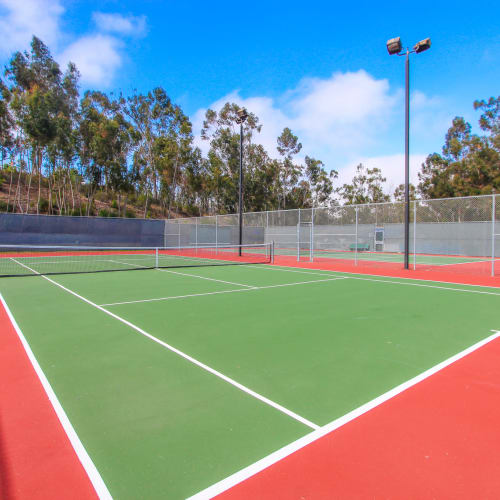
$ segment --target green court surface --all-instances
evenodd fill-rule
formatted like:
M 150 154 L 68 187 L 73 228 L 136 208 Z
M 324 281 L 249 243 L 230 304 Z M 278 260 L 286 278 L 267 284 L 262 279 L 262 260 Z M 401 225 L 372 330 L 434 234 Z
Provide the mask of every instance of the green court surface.
M 369 401 L 488 336 L 499 326 L 500 289 L 367 276 L 264 265 L 240 265 L 67 275 L 2 278 L 0 290 L 84 446 L 114 498 L 186 498 Z
M 404 260 L 404 254 L 395 252 L 380 252 L 360 251 L 356 252 L 348 250 L 321 250 L 315 249 L 313 252 L 313 259 L 334 259 L 368 261 L 394 263 L 402 263 Z M 440 266 L 450 266 L 458 264 L 470 264 L 486 262 L 490 262 L 492 258 L 486 257 L 479 257 L 473 256 L 417 254 L 410 253 L 410 262 L 417 265 Z M 276 255 L 284 255 L 297 256 L 297 248 L 275 248 Z M 301 258 L 308 258 L 310 255 L 310 250 L 303 247 L 300 251 Z

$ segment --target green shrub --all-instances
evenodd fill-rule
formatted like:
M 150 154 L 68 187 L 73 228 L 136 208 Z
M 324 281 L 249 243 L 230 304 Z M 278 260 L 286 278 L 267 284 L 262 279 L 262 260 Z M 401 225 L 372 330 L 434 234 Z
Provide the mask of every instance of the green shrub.
M 95 199 L 99 201 L 104 202 L 109 201 L 110 197 L 111 196 L 104 191 L 97 191 L 94 196 Z
M 111 204 L 111 208 L 116 209 L 120 208 L 118 206 L 117 200 L 113 200 Z
M 48 200 L 44 198 L 40 198 L 39 202 L 38 203 L 38 209 L 40 213 L 46 213 L 48 212 L 49 204 Z
M 131 210 L 127 209 L 125 215 L 126 218 L 136 218 L 135 212 L 134 212 Z
M 14 210 L 14 206 L 10 204 L 7 204 L 7 202 L 2 200 L 0 200 L 0 212 L 13 212 Z

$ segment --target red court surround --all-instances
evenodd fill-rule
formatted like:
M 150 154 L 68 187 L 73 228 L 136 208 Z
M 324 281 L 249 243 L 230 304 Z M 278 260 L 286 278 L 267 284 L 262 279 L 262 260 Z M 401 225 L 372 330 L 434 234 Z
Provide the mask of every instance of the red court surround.
M 339 499 L 498 499 L 500 494 L 500 338 L 493 341 L 388 401 L 289 456 L 218 496 L 219 500 L 260 499 L 286 500 Z
M 95 491 L 68 438 L 56 414 L 4 308 L 0 303 L 0 496 L 1 500 L 50 500 L 67 499 L 84 500 L 97 498 Z

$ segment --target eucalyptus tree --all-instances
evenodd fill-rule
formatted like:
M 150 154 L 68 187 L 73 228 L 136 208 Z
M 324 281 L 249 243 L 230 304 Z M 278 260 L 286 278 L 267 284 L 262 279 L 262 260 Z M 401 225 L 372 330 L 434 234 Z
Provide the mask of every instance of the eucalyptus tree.
M 81 104 L 80 135 L 81 140 L 80 159 L 85 167 L 85 175 L 88 185 L 87 199 L 88 197 L 87 216 L 90 212 L 92 201 L 97 188 L 101 186 L 112 191 L 118 198 L 118 205 L 120 205 L 120 194 L 128 189 L 129 179 L 128 159 L 131 151 L 139 139 L 139 135 L 132 125 L 124 118 L 119 102 L 111 99 L 102 92 L 86 92 Z
M 55 160 L 58 149 L 57 143 L 61 144 L 67 141 L 62 137 L 73 131 L 78 107 L 78 71 L 71 62 L 63 75 L 58 64 L 53 58 L 47 46 L 38 38 L 33 36 L 30 51 L 16 52 L 12 57 L 5 71 L 6 76 L 11 86 L 9 90 L 12 97 L 10 105 L 16 120 L 18 135 L 18 145 L 25 145 L 20 150 L 19 166 L 26 164 L 29 172 L 26 201 L 26 213 L 30 207 L 31 180 L 35 173 L 38 177 L 38 189 L 37 214 L 39 210 L 43 169 L 45 165 L 49 189 L 49 212 L 52 206 L 52 190 L 56 167 Z M 51 147 L 51 156 L 47 154 Z
M 475 101 L 473 105 L 475 110 L 482 110 L 483 112 L 479 120 L 479 127 L 489 135 L 488 140 L 490 146 L 498 152 L 500 153 L 500 96 L 496 97 L 497 98 L 491 97 L 487 100 Z
M 451 125 L 446 134 L 442 154 L 434 153 L 428 156 L 423 164 L 419 173 L 419 182 L 418 189 L 423 198 L 439 198 L 488 194 L 500 190 L 500 97 L 496 99 L 491 98 L 487 101 L 476 101 L 473 106 L 484 111 L 479 120 L 480 127 L 487 135 L 481 136 L 472 133 L 472 126 L 461 117 L 454 118 Z
M 292 158 L 302 150 L 302 144 L 298 141 L 298 137 L 294 135 L 290 129 L 286 126 L 277 140 L 277 149 L 282 158 L 280 169 L 280 186 L 282 195 L 281 199 L 283 209 L 289 208 L 286 201 L 288 192 L 297 184 L 302 173 L 302 166 L 295 164 Z
M 143 186 L 146 192 L 144 217 L 147 213 L 147 206 L 150 192 L 155 200 L 160 199 L 160 203 L 169 216 L 172 205 L 175 201 L 177 189 L 183 176 L 185 167 L 193 153 L 192 146 L 193 139 L 191 123 L 180 107 L 172 102 L 163 88 L 156 88 L 145 95 L 135 94 L 126 98 L 121 96 L 120 103 L 123 112 L 133 124 L 139 134 L 139 140 L 134 155 L 135 169 L 144 177 Z
M 306 156 L 305 159 L 305 174 L 310 186 L 312 206 L 322 206 L 327 205 L 333 192 L 334 192 L 333 181 L 338 178 L 338 172 L 333 170 L 328 174 L 325 169 L 322 161 Z
M 339 190 L 340 195 L 346 205 L 356 204 L 377 203 L 390 201 L 390 196 L 384 192 L 383 184 L 386 182 L 386 179 L 382 174 L 381 170 L 377 168 L 368 168 L 360 163 L 356 168 L 356 173 L 350 184 L 344 184 Z
M 278 183 L 279 167 L 277 161 L 272 161 L 262 145 L 258 144 L 249 144 L 246 149 L 245 162 L 244 191 L 245 195 L 244 199 L 246 210 L 251 212 L 278 209 L 278 201 L 277 194 L 273 187 Z
M 240 108 L 236 103 L 226 103 L 218 112 L 211 109 L 206 111 L 201 134 L 203 140 L 209 141 L 210 147 L 208 155 L 208 171 L 211 178 L 210 188 L 215 200 L 215 205 L 218 212 L 238 212 L 239 153 L 240 145 L 240 138 L 238 120 L 238 112 Z M 250 112 L 243 126 L 243 142 L 245 149 L 251 144 L 253 133 L 262 130 L 256 115 Z M 244 167 L 247 171 L 249 156 L 244 154 Z M 245 209 L 248 208 L 245 200 Z
M 8 88 L 0 78 L 0 155 L 1 167 L 3 170 L 4 161 L 8 153 L 14 145 L 14 119 L 11 112 L 9 104 L 11 96 Z

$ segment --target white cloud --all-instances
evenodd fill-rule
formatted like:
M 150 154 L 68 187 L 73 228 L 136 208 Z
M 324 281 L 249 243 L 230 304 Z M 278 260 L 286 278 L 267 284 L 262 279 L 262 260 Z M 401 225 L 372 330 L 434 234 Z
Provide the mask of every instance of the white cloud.
M 36 35 L 52 48 L 57 48 L 61 34 L 60 29 L 60 19 L 65 10 L 59 0 L 0 0 L 0 31 L 2 41 L 0 45 L 0 53 L 5 56 L 10 56 L 14 51 L 27 49 L 30 43 L 32 36 Z
M 357 72 L 335 73 L 327 80 L 315 79 L 305 79 L 299 85 L 297 91 L 291 93 L 291 100 L 288 106 L 292 114 L 294 127 L 302 132 L 304 139 L 313 146 L 329 143 L 331 149 L 363 148 L 374 141 L 378 134 L 387 126 L 398 98 L 390 94 L 388 80 L 377 80 L 361 69 Z
M 272 156 L 277 157 L 276 139 L 284 127 L 290 127 L 304 145 L 298 160 L 308 155 L 322 160 L 328 170 L 334 169 L 339 172 L 339 178 L 335 183 L 336 187 L 351 181 L 359 162 L 370 168 L 376 167 L 381 169 L 383 176 L 387 178 L 385 189 L 391 194 L 397 186 L 404 182 L 404 154 L 395 154 L 394 151 L 402 151 L 404 147 L 404 96 L 400 89 L 392 92 L 386 79 L 378 80 L 361 69 L 357 72 L 335 73 L 328 79 L 309 78 L 303 80 L 293 89 L 276 98 L 264 97 L 242 98 L 237 90 L 212 103 L 210 109 L 219 110 L 227 102 L 234 102 L 256 114 L 263 125 L 262 132 L 254 136 L 254 141 L 262 144 Z M 412 94 L 412 126 L 411 130 L 412 150 L 416 152 L 410 156 L 410 182 L 418 184 L 418 173 L 427 155 L 417 153 L 427 148 L 413 145 L 421 138 L 442 137 L 450 118 L 441 99 L 417 91 Z M 206 109 L 199 109 L 193 118 L 193 126 L 197 144 L 207 153 L 209 146 L 206 141 L 201 141 L 199 135 Z
M 412 136 L 421 142 L 432 142 L 433 139 L 440 138 L 444 143 L 444 137 L 447 130 L 451 125 L 454 115 L 449 112 L 443 99 L 435 96 L 428 96 L 418 90 L 412 93 L 410 101 L 410 114 L 411 132 Z
M 110 13 L 94 12 L 92 16 L 95 23 L 99 30 L 103 32 L 115 33 L 125 35 L 142 36 L 146 31 L 146 16 L 126 16 L 116 13 Z
M 262 144 L 271 156 L 277 156 L 276 143 L 276 139 L 289 121 L 286 115 L 276 107 L 273 99 L 266 97 L 254 97 L 243 99 L 236 90 L 210 105 L 211 109 L 219 111 L 227 102 L 235 103 L 242 107 L 246 108 L 257 116 L 262 127 L 262 133 L 254 135 L 254 142 Z M 195 143 L 205 154 L 209 148 L 208 141 L 202 141 L 200 135 L 206 110 L 206 108 L 197 110 L 192 120 L 195 137 Z
M 328 79 L 309 78 L 301 81 L 296 88 L 275 99 L 268 97 L 258 97 L 242 98 L 236 90 L 211 104 L 210 109 L 219 110 L 227 102 L 234 102 L 256 114 L 263 126 L 261 134 L 255 136 L 254 140 L 263 144 L 271 156 L 277 156 L 276 139 L 284 127 L 289 127 L 296 134 L 303 145 L 302 153 L 322 159 L 329 168 L 336 168 L 352 158 L 361 155 L 374 144 L 387 128 L 394 114 L 399 98 L 399 93 L 391 95 L 387 80 L 377 80 L 361 69 L 357 72 L 335 73 Z M 201 109 L 193 116 L 194 134 L 199 134 L 206 109 Z M 208 149 L 206 142 L 197 140 L 204 151 Z
M 146 16 L 123 16 L 119 14 L 108 14 L 97 12 L 92 15 L 98 31 L 76 37 L 62 31 L 61 27 L 62 17 L 65 11 L 61 0 L 0 0 L 0 30 L 2 41 L 0 48 L 0 56 L 9 57 L 14 51 L 28 49 L 32 36 L 36 35 L 49 47 L 55 58 L 64 67 L 70 60 L 76 64 L 82 76 L 82 82 L 86 85 L 96 85 L 104 88 L 111 86 L 118 69 L 122 66 L 125 56 L 123 37 L 129 35 L 140 36 L 146 32 Z
M 66 63 L 70 61 L 75 63 L 82 75 L 82 80 L 84 84 L 104 86 L 109 86 L 113 79 L 116 72 L 122 64 L 122 58 L 121 49 L 123 46 L 123 42 L 115 37 L 97 34 L 80 38 L 68 47 L 64 51 L 59 58 L 62 62 Z
M 384 187 L 385 192 L 392 194 L 397 186 L 404 183 L 404 179 L 405 159 L 404 154 L 397 154 L 393 155 L 368 157 L 360 157 L 353 161 L 339 168 L 339 177 L 335 183 L 338 187 L 346 183 L 350 183 L 356 172 L 356 167 L 361 163 L 368 168 L 379 168 L 384 176 L 387 180 Z M 418 154 L 410 155 L 410 182 L 416 186 L 418 183 L 418 173 L 421 169 L 421 165 L 425 161 L 426 155 Z

